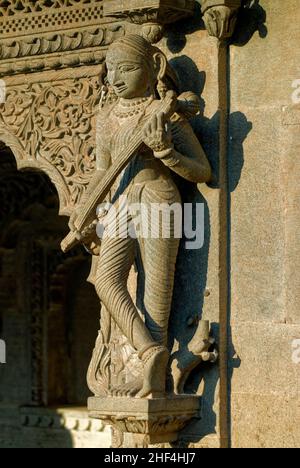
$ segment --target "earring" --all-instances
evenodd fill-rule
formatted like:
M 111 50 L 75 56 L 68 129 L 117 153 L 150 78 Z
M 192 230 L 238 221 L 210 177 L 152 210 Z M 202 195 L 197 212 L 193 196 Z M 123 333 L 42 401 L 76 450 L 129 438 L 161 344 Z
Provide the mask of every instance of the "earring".
M 166 85 L 162 79 L 160 79 L 158 80 L 157 89 L 158 93 L 161 99 L 164 99 L 167 93 L 168 89 Z

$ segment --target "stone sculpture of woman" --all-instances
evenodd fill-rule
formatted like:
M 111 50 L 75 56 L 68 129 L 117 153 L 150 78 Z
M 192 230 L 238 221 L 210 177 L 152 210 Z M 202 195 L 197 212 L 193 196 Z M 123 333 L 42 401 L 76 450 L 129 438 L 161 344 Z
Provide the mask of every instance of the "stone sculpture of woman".
M 153 204 L 168 204 L 181 203 L 180 195 L 174 180 L 174 173 L 193 183 L 209 182 L 211 175 L 211 169 L 203 150 L 186 118 L 179 110 L 170 121 L 163 112 L 154 113 L 158 101 L 163 100 L 169 88 L 176 88 L 176 80 L 163 53 L 138 35 L 128 35 L 114 42 L 108 50 L 106 61 L 108 87 L 114 91 L 115 99 L 105 105 L 98 116 L 97 129 L 97 168 L 82 204 L 74 213 L 70 222 L 71 229 L 76 230 L 76 221 L 81 211 L 111 165 L 115 163 L 121 151 L 129 145 L 138 128 L 142 130 L 143 144 L 134 156 L 119 180 L 113 199 L 113 205 L 117 212 L 117 224 L 118 228 L 130 220 L 120 207 L 120 195 L 126 194 L 130 203 L 141 203 L 149 207 Z M 165 394 L 167 369 L 170 354 L 167 348 L 168 331 L 174 283 L 175 268 L 180 240 L 174 235 L 172 225 L 170 238 L 115 236 L 110 235 L 109 222 L 105 221 L 106 227 L 101 243 L 94 283 L 100 300 L 137 353 L 143 364 L 143 376 L 131 385 L 129 395 L 142 398 L 161 397 Z M 146 316 L 142 319 L 128 291 L 127 282 L 130 269 L 138 257 L 143 271 L 144 283 L 143 308 Z

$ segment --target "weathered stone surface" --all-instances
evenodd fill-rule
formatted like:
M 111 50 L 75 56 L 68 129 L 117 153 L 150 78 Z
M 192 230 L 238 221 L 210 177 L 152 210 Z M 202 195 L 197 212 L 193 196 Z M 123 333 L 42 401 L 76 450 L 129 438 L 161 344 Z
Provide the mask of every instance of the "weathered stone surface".
M 298 3 L 293 0 L 285 2 L 284 15 L 280 14 L 282 3 L 278 1 L 269 2 L 261 0 L 260 5 L 260 14 L 266 17 L 267 33 L 254 35 L 245 47 L 231 47 L 231 113 L 230 133 L 231 137 L 230 156 L 231 218 L 231 289 L 232 293 L 231 314 L 231 332 L 232 358 L 230 364 L 232 374 L 231 385 L 231 412 L 233 447 L 298 447 L 300 443 L 299 422 L 299 365 L 293 359 L 293 341 L 299 339 L 299 280 L 299 195 L 299 135 L 298 108 L 295 102 L 296 90 L 295 80 L 299 79 L 299 51 L 291 49 L 287 56 L 286 43 L 294 44 L 299 42 L 300 36 L 295 17 L 299 15 Z M 243 140 L 247 136 L 242 148 L 239 142 Z
M 294 324 L 300 324 L 300 315 L 299 311 L 300 297 L 300 253 L 299 230 L 300 226 L 299 222 L 300 192 L 300 186 L 299 182 L 300 172 L 300 161 L 298 156 L 300 148 L 299 134 L 300 126 L 300 119 L 298 119 L 298 105 L 289 106 L 289 115 L 285 122 L 284 128 L 282 131 L 282 137 L 287 144 L 284 162 L 283 179 L 286 187 L 285 196 L 285 247 L 284 270 L 285 301 L 286 319 L 287 323 Z
M 299 448 L 300 433 L 299 430 L 299 403 L 297 399 L 286 396 L 275 396 L 268 394 L 252 394 L 245 393 L 232 395 L 232 409 L 234 413 L 234 418 L 232 422 L 232 444 L 233 448 Z
M 236 367 L 232 369 L 233 373 L 231 381 L 231 387 L 232 393 L 237 394 L 242 393 L 251 394 L 272 395 L 280 397 L 288 396 L 292 398 L 297 398 L 298 392 L 298 388 L 299 366 L 292 359 L 293 349 L 292 344 L 300 335 L 300 327 L 291 325 L 268 323 L 256 323 L 249 322 L 245 323 L 236 323 L 232 325 L 232 341 L 234 348 L 231 353 L 235 356 Z
M 283 265 L 285 244 L 284 219 L 284 194 L 282 182 L 282 153 L 283 149 L 278 138 L 278 130 L 281 124 L 281 116 L 280 109 L 264 107 L 258 111 L 251 108 L 244 108 L 241 104 L 239 113 L 233 109 L 231 116 L 231 139 L 230 160 L 231 212 L 232 216 L 231 233 L 232 254 L 231 267 L 233 291 L 232 304 L 232 321 L 277 322 L 283 322 L 285 318 L 284 301 Z M 270 137 L 271 144 L 266 143 L 266 134 Z M 240 142 L 244 140 L 243 148 Z M 259 147 L 258 140 L 263 146 Z

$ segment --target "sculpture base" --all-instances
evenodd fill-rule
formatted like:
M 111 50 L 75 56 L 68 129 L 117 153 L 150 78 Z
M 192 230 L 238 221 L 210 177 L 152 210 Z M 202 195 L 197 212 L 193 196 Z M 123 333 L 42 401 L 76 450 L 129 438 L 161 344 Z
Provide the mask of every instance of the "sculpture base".
M 124 434 L 129 433 L 136 435 L 140 440 L 142 439 L 144 445 L 161 443 L 174 442 L 178 439 L 179 432 L 189 423 L 192 418 L 200 417 L 200 398 L 196 396 L 184 395 L 174 395 L 169 397 L 158 399 L 145 399 L 129 398 L 107 397 L 106 398 L 96 397 L 89 398 L 88 403 L 88 408 L 90 413 L 90 417 L 100 419 L 105 423 L 111 425 L 117 430 Z

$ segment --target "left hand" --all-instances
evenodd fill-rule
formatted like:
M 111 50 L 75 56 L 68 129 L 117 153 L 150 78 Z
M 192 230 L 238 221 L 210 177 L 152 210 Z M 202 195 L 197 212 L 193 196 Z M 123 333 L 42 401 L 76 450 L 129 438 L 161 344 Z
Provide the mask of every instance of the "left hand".
M 165 151 L 172 148 L 172 137 L 170 125 L 167 121 L 166 116 L 163 112 L 158 114 L 154 115 L 151 119 L 145 126 L 142 133 L 144 143 L 155 152 Z

